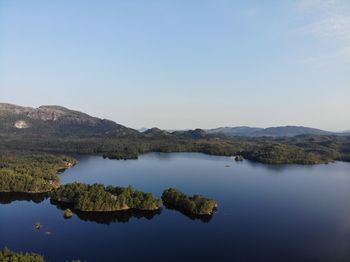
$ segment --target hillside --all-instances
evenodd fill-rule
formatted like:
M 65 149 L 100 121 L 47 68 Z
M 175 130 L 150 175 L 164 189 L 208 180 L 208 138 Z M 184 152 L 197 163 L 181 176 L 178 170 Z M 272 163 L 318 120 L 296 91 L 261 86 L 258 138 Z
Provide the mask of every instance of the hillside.
M 328 132 L 311 128 L 290 126 L 284 127 L 276 127 L 263 129 L 246 127 L 233 128 L 234 135 L 228 136 L 230 128 L 224 128 L 225 134 L 218 130 L 212 132 L 200 129 L 176 131 L 170 132 L 156 128 L 148 129 L 142 133 L 108 120 L 90 116 L 84 113 L 57 106 L 42 106 L 38 108 L 24 107 L 8 104 L 0 104 L 0 152 L 17 151 L 23 152 L 30 151 L 68 154 L 72 153 L 87 154 L 100 154 L 105 157 L 113 159 L 136 159 L 141 154 L 149 152 L 199 152 L 214 155 L 229 156 L 240 155 L 247 159 L 265 163 L 278 164 L 287 164 L 291 163 L 308 164 L 326 163 L 337 160 L 350 161 L 350 136 L 329 134 Z
M 138 135 L 137 131 L 126 127 L 109 120 L 97 118 L 84 113 L 72 110 L 59 106 L 41 106 L 38 108 L 24 107 L 11 104 L 0 103 L 0 134 L 2 133 L 16 135 L 59 136 L 57 137 L 77 136 L 81 137 L 92 136 L 113 136 Z
M 244 136 L 253 134 L 253 133 L 258 131 L 263 130 L 263 128 L 259 128 L 243 126 L 238 126 L 240 127 L 222 127 L 211 129 L 206 130 L 207 133 L 212 134 L 220 133 L 221 134 L 231 135 Z
M 334 135 L 338 134 L 314 128 L 299 126 L 281 126 L 279 127 L 260 128 L 250 127 L 227 127 L 212 129 L 207 130 L 207 133 L 212 134 L 222 134 L 234 136 L 239 136 L 260 137 L 264 136 L 277 137 L 291 137 L 301 135 Z

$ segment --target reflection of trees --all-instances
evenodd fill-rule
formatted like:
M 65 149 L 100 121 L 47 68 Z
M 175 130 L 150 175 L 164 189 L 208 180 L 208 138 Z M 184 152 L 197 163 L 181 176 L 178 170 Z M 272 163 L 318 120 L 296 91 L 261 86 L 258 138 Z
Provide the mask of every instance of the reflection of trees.
M 69 207 L 81 220 L 95 222 L 99 224 L 124 223 L 129 222 L 130 218 L 135 218 L 139 219 L 144 218 L 150 220 L 156 216 L 161 214 L 162 210 L 161 209 L 154 211 L 143 211 L 134 209 L 114 212 L 84 212 L 78 211 L 73 209 L 71 205 L 59 203 L 57 203 L 51 200 L 51 203 L 59 209 L 63 210 Z M 0 204 L 10 204 L 16 201 L 25 201 L 37 203 L 41 203 L 42 202 L 49 197 L 49 193 L 16 193 L 11 192 L 7 193 L 0 193 Z M 165 208 L 177 210 L 189 218 L 193 220 L 200 220 L 206 223 L 210 222 L 213 216 L 212 215 L 196 216 L 188 213 L 183 210 L 176 209 L 171 206 L 167 204 L 164 204 Z
M 109 224 L 117 222 L 121 222 L 124 223 L 129 222 L 130 218 L 134 217 L 138 219 L 143 218 L 150 220 L 155 216 L 160 214 L 161 213 L 161 209 L 160 209 L 156 211 L 143 211 L 131 209 L 131 210 L 120 211 L 116 212 L 76 212 L 77 216 L 81 219 L 85 221 L 92 221 L 101 224 Z
M 99 224 L 108 224 L 120 222 L 123 223 L 129 222 L 130 218 L 138 218 L 136 219 L 145 218 L 150 220 L 157 215 L 161 214 L 161 209 L 154 211 L 145 211 L 132 209 L 120 211 L 112 212 L 84 212 L 76 210 L 72 207 L 72 205 L 61 203 L 56 202 L 51 200 L 51 203 L 59 209 L 63 210 L 69 207 L 81 220 L 95 222 Z
M 185 210 L 180 208 L 176 208 L 169 204 L 165 203 L 162 204 L 167 208 L 171 210 L 175 210 L 181 213 L 192 220 L 200 220 L 205 223 L 209 223 L 211 220 L 213 216 L 214 215 L 194 215 L 190 213 Z
M 30 202 L 39 203 L 43 202 L 44 200 L 48 198 L 48 193 L 23 193 L 7 192 L 4 192 L 0 193 L 0 204 L 9 204 L 16 201 L 26 201 Z

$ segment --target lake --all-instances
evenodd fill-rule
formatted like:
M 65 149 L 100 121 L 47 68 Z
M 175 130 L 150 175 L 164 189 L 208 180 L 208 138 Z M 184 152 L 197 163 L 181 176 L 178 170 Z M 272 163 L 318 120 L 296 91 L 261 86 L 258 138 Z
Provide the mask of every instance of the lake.
M 248 161 L 236 162 L 231 158 L 205 155 L 197 153 L 150 153 L 141 156 L 138 160 L 121 161 L 104 159 L 99 156 L 79 156 L 77 165 L 61 174 L 62 184 L 77 181 L 88 183 L 99 183 L 123 186 L 131 185 L 140 190 L 152 192 L 159 197 L 164 189 L 171 187 L 177 188 L 188 194 L 202 194 L 216 199 L 219 204 L 217 212 L 209 219 L 196 219 L 188 217 L 177 211 L 163 207 L 159 213 L 121 212 L 105 215 L 94 215 L 74 214 L 73 218 L 68 220 L 63 218 L 63 211 L 53 204 L 44 196 L 29 197 L 22 194 L 0 194 L 0 247 L 7 246 L 14 250 L 31 251 L 44 254 L 46 259 L 54 262 L 69 259 L 78 259 L 90 261 L 285 261 L 350 261 L 350 163 L 338 162 L 326 165 L 315 165 L 311 166 L 293 165 L 278 166 L 261 164 Z M 35 230 L 34 225 L 37 221 L 42 224 L 41 230 Z

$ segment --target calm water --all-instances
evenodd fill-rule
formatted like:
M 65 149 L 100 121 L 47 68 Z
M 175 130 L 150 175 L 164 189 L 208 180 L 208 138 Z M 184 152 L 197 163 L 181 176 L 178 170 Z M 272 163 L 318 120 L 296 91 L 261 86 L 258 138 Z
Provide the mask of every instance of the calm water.
M 0 195 L 0 246 L 6 245 L 16 250 L 33 251 L 44 254 L 47 259 L 53 262 L 76 258 L 92 261 L 260 261 L 350 261 L 350 164 L 341 162 L 327 165 L 305 166 L 294 165 L 282 166 L 273 166 L 254 163 L 247 161 L 238 164 L 230 158 L 211 156 L 194 153 L 176 153 L 168 154 L 152 153 L 141 156 L 139 160 L 120 161 L 103 159 L 97 156 L 85 156 L 80 158 L 79 164 L 61 175 L 63 183 L 78 181 L 89 183 L 100 183 L 125 186 L 132 185 L 138 189 L 152 192 L 159 197 L 167 187 L 176 187 L 189 194 L 200 193 L 218 200 L 220 206 L 216 214 L 208 221 L 190 218 L 176 211 L 163 208 L 160 213 L 119 213 L 106 216 L 87 216 L 83 214 L 75 214 L 71 220 L 65 220 L 61 209 L 53 205 L 43 195 L 30 200 L 24 195 Z M 36 231 L 33 224 L 38 221 L 43 225 L 42 230 Z

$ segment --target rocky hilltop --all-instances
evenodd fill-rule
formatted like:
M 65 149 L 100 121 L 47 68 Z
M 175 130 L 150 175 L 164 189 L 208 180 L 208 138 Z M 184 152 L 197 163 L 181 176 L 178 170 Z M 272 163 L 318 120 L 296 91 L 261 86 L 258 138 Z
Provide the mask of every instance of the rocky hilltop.
M 37 133 L 43 134 L 70 135 L 108 135 L 115 136 L 137 134 L 139 133 L 137 131 L 126 127 L 109 120 L 97 118 L 81 112 L 68 109 L 64 107 L 55 105 L 45 106 L 41 106 L 37 108 L 27 107 L 4 103 L 0 103 L 0 132 L 20 132 L 28 134 L 33 134 Z

